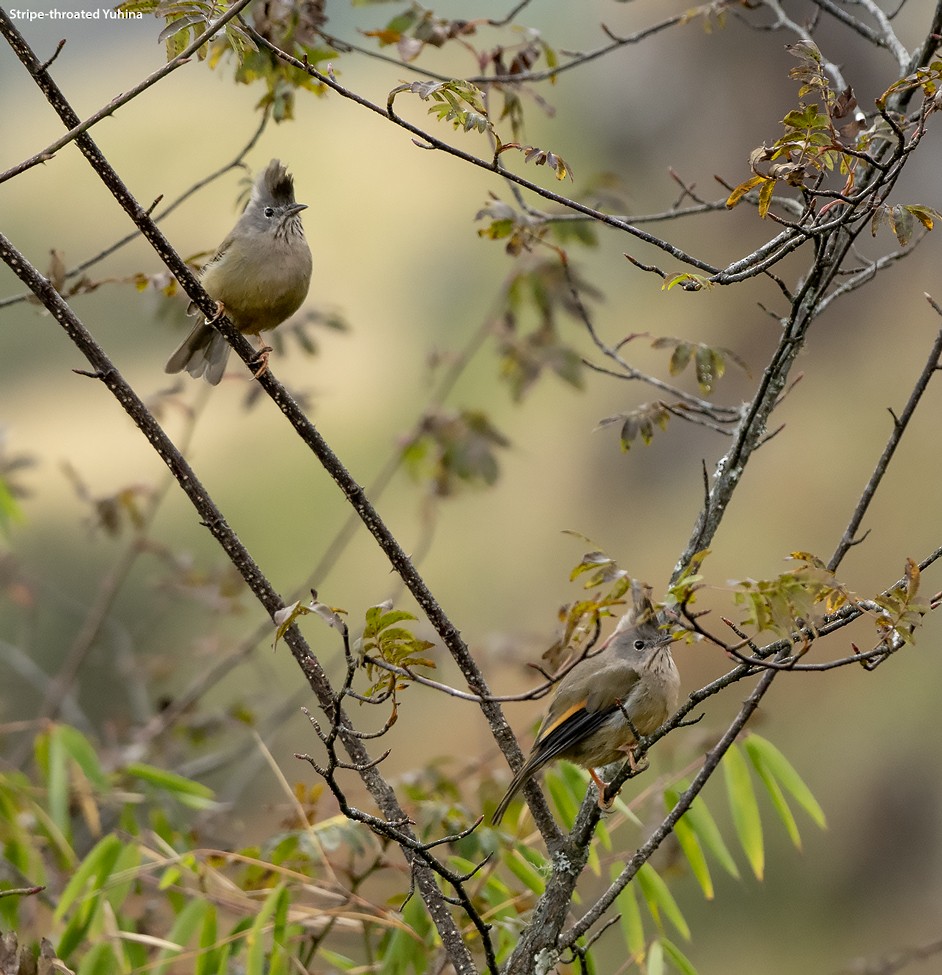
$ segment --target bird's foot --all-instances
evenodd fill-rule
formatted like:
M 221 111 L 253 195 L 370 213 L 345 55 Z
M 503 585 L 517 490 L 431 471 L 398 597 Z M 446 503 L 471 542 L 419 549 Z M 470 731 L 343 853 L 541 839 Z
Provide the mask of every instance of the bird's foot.
M 600 777 L 594 768 L 588 768 L 588 771 L 594 782 L 598 790 L 599 795 L 598 802 L 599 808 L 605 811 L 610 810 L 614 801 L 614 796 L 606 799 L 607 784 Z
M 250 367 L 258 367 L 252 378 L 257 379 L 268 371 L 268 366 L 270 354 L 273 350 L 271 346 L 263 345 L 259 350 L 257 356 L 250 362 Z
M 205 320 L 206 324 L 213 324 L 221 319 L 225 313 L 225 304 L 217 299 L 215 312 L 212 318 Z

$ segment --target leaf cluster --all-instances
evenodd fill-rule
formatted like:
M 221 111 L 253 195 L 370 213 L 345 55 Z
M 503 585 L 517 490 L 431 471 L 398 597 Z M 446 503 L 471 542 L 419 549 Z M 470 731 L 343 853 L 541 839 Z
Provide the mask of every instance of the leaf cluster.
M 452 123 L 455 129 L 461 128 L 465 132 L 476 130 L 482 133 L 493 130 L 483 103 L 481 90 L 471 83 L 463 80 L 451 80 L 449 81 L 418 81 L 398 86 L 389 93 L 390 102 L 400 91 L 416 94 L 424 101 L 433 101 L 427 112 L 439 121 Z
M 920 586 L 921 571 L 913 559 L 907 559 L 902 582 L 886 593 L 877 595 L 872 601 L 884 611 L 876 617 L 875 624 L 882 639 L 887 640 L 897 638 L 908 644 L 914 643 L 914 631 L 918 627 L 929 608 L 927 604 L 917 600 Z
M 834 612 L 854 597 L 817 556 L 804 552 L 794 552 L 788 557 L 800 564 L 770 580 L 738 580 L 734 594 L 734 601 L 748 610 L 743 624 L 754 628 L 759 632 L 771 632 L 787 637 L 799 626 L 812 624 L 823 616 Z
M 585 591 L 596 590 L 591 596 L 570 602 L 560 607 L 557 615 L 561 627 L 556 639 L 543 656 L 549 669 L 555 672 L 566 657 L 576 659 L 588 650 L 597 637 L 603 619 L 623 609 L 626 595 L 631 591 L 632 578 L 615 560 L 602 551 L 595 550 L 585 553 L 569 575 L 570 582 L 579 581 Z
M 793 187 L 805 187 L 823 174 L 835 171 L 848 177 L 847 191 L 852 185 L 857 156 L 847 151 L 846 140 L 857 150 L 867 144 L 858 137 L 864 130 L 856 115 L 857 103 L 850 88 L 838 95 L 831 89 L 820 51 L 812 41 L 801 41 L 786 48 L 800 63 L 789 72 L 791 78 L 800 82 L 798 107 L 787 113 L 783 120 L 784 134 L 770 146 L 760 146 L 750 154 L 750 167 L 755 174 L 730 192 L 726 205 L 731 209 L 750 191 L 758 189 L 758 212 L 764 218 L 768 213 L 778 183 Z
M 497 481 L 500 471 L 497 451 L 508 448 L 511 443 L 494 425 L 485 412 L 477 410 L 437 411 L 424 417 L 417 431 L 402 448 L 401 456 L 407 468 L 418 481 L 429 484 L 434 495 L 440 497 L 452 497 L 461 486 L 492 485 Z
M 375 38 L 381 47 L 395 45 L 400 58 L 406 62 L 414 61 L 427 45 L 439 49 L 450 41 L 467 38 L 475 33 L 477 28 L 476 22 L 463 19 L 447 19 L 437 15 L 414 1 L 407 9 L 395 15 L 384 27 L 364 31 L 364 36 Z
M 564 316 L 582 321 L 582 309 L 574 298 L 574 288 L 585 299 L 601 297 L 600 293 L 571 266 L 565 267 L 555 260 L 538 260 L 513 272 L 504 293 L 503 312 L 495 327 L 498 351 L 501 358 L 500 377 L 509 383 L 513 399 L 519 402 L 548 370 L 571 386 L 580 390 L 584 382 L 582 356 L 561 337 L 561 320 Z M 536 318 L 536 326 L 525 332 L 520 323 Z
M 674 410 L 682 409 L 682 403 L 669 407 L 664 401 L 657 400 L 643 403 L 629 411 L 611 415 L 599 420 L 597 429 L 620 424 L 620 444 L 623 452 L 627 452 L 635 440 L 640 436 L 643 443 L 648 446 L 653 440 L 656 426 L 664 431 Z
M 231 850 L 207 849 L 183 810 L 208 812 L 218 807 L 209 788 L 192 780 L 144 762 L 120 762 L 108 770 L 93 742 L 69 725 L 54 724 L 35 738 L 35 778 L 16 771 L 0 773 L 0 845 L 7 868 L 33 884 L 0 897 L 0 923 L 6 929 L 21 928 L 28 897 L 41 891 L 52 909 L 46 916 L 48 939 L 57 946 L 41 951 L 39 972 L 73 972 L 77 975 L 120 975 L 131 970 L 168 973 L 184 968 L 195 975 L 226 975 L 235 969 L 254 975 L 294 972 L 311 965 L 317 954 L 328 964 L 331 952 L 320 942 L 335 926 L 362 934 L 371 928 L 378 938 L 387 925 L 407 931 L 406 925 L 385 908 L 354 894 L 365 878 L 380 867 L 383 852 L 365 827 L 333 817 L 311 826 L 317 793 L 297 792 L 297 815 L 286 830 L 271 835 L 264 845 Z M 145 934 L 140 905 L 149 904 L 148 929 L 159 924 L 160 938 Z M 337 896 L 337 884 L 348 883 L 351 899 L 346 906 Z M 0 950 L 14 949 L 13 958 L 26 958 L 6 936 Z M 332 880 L 320 881 L 326 869 Z
M 364 629 L 354 648 L 358 656 L 367 658 L 364 665 L 368 679 L 374 681 L 365 694 L 370 698 L 396 697 L 394 693 L 405 688 L 412 682 L 407 678 L 377 667 L 369 658 L 376 658 L 395 667 L 410 671 L 418 667 L 435 668 L 435 663 L 426 653 L 435 646 L 432 642 L 416 637 L 410 629 L 397 624 L 418 619 L 413 614 L 406 611 L 392 609 L 385 605 L 370 607 L 366 612 Z

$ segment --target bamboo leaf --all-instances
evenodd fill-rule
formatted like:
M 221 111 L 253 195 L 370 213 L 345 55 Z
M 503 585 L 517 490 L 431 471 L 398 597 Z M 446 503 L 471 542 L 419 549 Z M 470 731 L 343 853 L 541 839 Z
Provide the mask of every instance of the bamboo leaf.
M 165 937 L 174 947 L 164 947 L 161 951 L 159 957 L 159 963 L 154 970 L 154 975 L 164 975 L 170 968 L 174 960 L 185 948 L 198 929 L 204 926 L 207 912 L 213 909 L 209 901 L 194 898 L 186 903 L 178 915 Z
M 674 834 L 690 866 L 691 871 L 702 889 L 704 896 L 707 900 L 712 900 L 714 896 L 714 890 L 708 866 L 701 846 L 693 828 L 682 818 L 674 826 Z
M 646 862 L 637 873 L 637 880 L 652 916 L 657 924 L 662 927 L 661 912 L 669 920 L 681 936 L 686 940 L 690 940 L 690 929 L 677 904 L 661 876 Z
M 632 961 L 640 965 L 644 960 L 646 949 L 646 944 L 643 924 L 639 907 L 634 891 L 634 884 L 629 884 L 616 896 L 616 907 L 620 914 L 620 924 L 627 949 Z M 611 881 L 615 880 L 620 872 L 618 865 L 614 865 L 611 871 Z
M 726 754 L 723 763 L 727 792 L 734 823 L 742 847 L 757 879 L 762 879 L 764 871 L 764 851 L 762 829 L 758 806 L 746 762 L 737 746 L 732 744 Z
M 695 832 L 702 846 L 706 848 L 728 874 L 737 879 L 740 875 L 735 861 L 723 838 L 717 825 L 702 797 L 698 797 L 691 805 L 684 815 L 683 819 Z M 680 791 L 686 788 L 686 784 L 678 784 Z M 675 796 L 679 794 L 671 792 Z
M 654 941 L 649 949 L 646 970 L 647 975 L 664 975 L 664 954 L 660 941 Z
M 205 913 L 199 939 L 199 952 L 195 961 L 193 975 L 213 975 L 219 964 L 219 951 L 217 947 L 217 919 L 215 904 L 207 903 L 208 909 Z
M 246 975 L 265 975 L 265 949 L 266 945 L 265 930 L 274 915 L 283 897 L 287 896 L 287 889 L 284 884 L 280 883 L 274 887 L 266 898 L 254 920 L 247 934 L 247 947 L 245 971 Z
M 519 880 L 532 892 L 538 896 L 542 895 L 545 889 L 545 878 L 523 856 L 518 848 L 513 848 L 505 860 L 507 867 L 514 875 Z
M 805 811 L 820 828 L 825 829 L 827 826 L 825 813 L 806 784 L 784 755 L 769 741 L 752 733 L 746 741 L 746 748 L 754 764 L 759 763 L 768 769 L 782 787 Z
M 686 956 L 680 950 L 680 949 L 666 938 L 661 938 L 660 943 L 669 962 L 682 975 L 697 975 L 696 969 Z
M 89 886 L 93 889 L 100 888 L 110 874 L 115 863 L 122 849 L 122 842 L 113 834 L 109 834 L 97 843 L 78 866 L 60 897 L 54 916 L 55 922 L 61 922 L 65 915 Z

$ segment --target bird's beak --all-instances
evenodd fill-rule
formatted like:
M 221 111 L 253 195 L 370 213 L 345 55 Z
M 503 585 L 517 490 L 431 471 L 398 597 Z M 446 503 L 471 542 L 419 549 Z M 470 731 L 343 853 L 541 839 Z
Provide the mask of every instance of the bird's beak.
M 291 217 L 305 209 L 308 208 L 308 205 L 295 203 L 285 209 L 285 217 Z

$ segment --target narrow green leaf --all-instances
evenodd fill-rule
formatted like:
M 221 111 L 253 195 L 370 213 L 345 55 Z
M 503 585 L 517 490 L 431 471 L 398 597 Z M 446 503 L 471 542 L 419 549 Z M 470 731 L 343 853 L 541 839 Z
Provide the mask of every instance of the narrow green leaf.
M 57 946 L 58 957 L 64 962 L 68 962 L 72 953 L 84 940 L 98 912 L 101 902 L 101 895 L 99 894 L 85 899 L 72 915 L 59 938 Z
M 543 785 L 551 798 L 561 822 L 566 823 L 573 823 L 584 798 L 586 789 L 585 781 L 574 766 L 568 766 L 561 763 L 556 767 L 551 769 L 544 776 Z
M 627 949 L 632 961 L 640 965 L 645 956 L 646 946 L 644 929 L 640 911 L 634 891 L 634 884 L 628 884 L 616 898 L 616 907 L 620 914 L 620 924 Z M 611 872 L 611 881 L 615 880 L 620 872 L 618 865 L 613 865 Z
M 232 953 L 232 943 L 224 943 L 219 953 L 218 962 L 214 975 L 231 975 L 232 968 L 230 965 L 230 957 Z
M 591 785 L 591 781 L 587 773 L 574 764 L 568 763 L 561 763 L 548 772 L 544 779 L 544 784 L 552 798 L 562 822 L 573 823 Z M 611 834 L 603 818 L 598 825 L 596 831 L 597 844 L 591 846 L 587 863 L 588 868 L 597 876 L 602 876 L 602 867 L 599 850 L 612 850 Z M 624 803 L 620 798 L 616 797 L 611 808 L 620 813 L 630 821 L 640 825 L 638 818 Z
M 638 882 L 651 914 L 658 926 L 662 927 L 661 912 L 669 920 L 681 936 L 688 941 L 690 937 L 690 929 L 670 891 L 663 880 L 649 863 L 645 863 L 640 869 L 636 875 Z
M 94 946 L 83 958 L 77 970 L 77 975 L 119 975 L 122 969 L 111 945 L 106 942 L 100 942 Z
M 56 730 L 58 739 L 70 758 L 78 764 L 89 781 L 98 789 L 104 792 L 108 790 L 110 786 L 108 779 L 101 767 L 95 749 L 88 739 L 76 729 L 67 725 L 59 725 Z
M 154 970 L 154 975 L 164 975 L 172 965 L 174 960 L 188 944 L 198 929 L 204 925 L 207 913 L 212 908 L 208 901 L 200 899 L 192 899 L 187 902 L 174 921 L 164 938 L 177 947 L 163 947 L 158 955 L 159 963 Z
M 738 880 L 740 875 L 736 863 L 724 840 L 714 819 L 702 797 L 697 797 L 685 813 L 683 819 L 694 831 L 699 841 L 713 856 L 724 870 Z M 670 790 L 669 794 L 673 796 L 672 803 L 676 803 L 679 794 Z M 678 788 L 681 792 L 686 788 L 686 784 L 679 784 Z
M 660 943 L 671 965 L 682 975 L 697 975 L 696 969 L 686 956 L 681 952 L 679 948 L 667 939 L 662 937 Z
M 682 818 L 675 824 L 674 834 L 690 866 L 691 871 L 702 889 L 704 896 L 707 900 L 712 900 L 714 896 L 714 890 L 708 866 L 701 846 L 692 827 Z
M 359 967 L 359 963 L 348 957 L 320 946 L 317 953 L 318 957 L 322 958 L 328 965 L 342 972 L 350 972 Z
M 54 916 L 55 922 L 61 922 L 65 915 L 89 886 L 93 889 L 100 888 L 109 875 L 122 849 L 122 842 L 113 834 L 109 834 L 96 844 L 76 869 L 60 898 Z
M 827 825 L 824 811 L 798 773 L 782 753 L 769 741 L 752 733 L 746 740 L 745 747 L 754 765 L 761 774 L 761 769 L 765 768 L 783 788 L 805 811 L 820 828 L 824 829 Z
M 801 839 L 797 824 L 781 788 L 765 767 L 757 767 L 757 771 L 769 795 L 773 805 L 786 830 L 794 846 L 801 852 L 802 846 Z
M 651 945 L 648 953 L 646 971 L 647 975 L 664 975 L 664 953 L 660 941 L 656 940 Z
M 213 790 L 199 783 L 167 770 L 143 763 L 131 763 L 125 767 L 125 772 L 132 777 L 149 783 L 172 795 L 178 802 L 190 808 L 202 810 L 214 807 Z
M 121 915 L 124 902 L 135 885 L 142 856 L 140 848 L 132 843 L 126 843 L 122 848 L 106 881 L 107 885 L 105 896 L 109 904 L 117 915 Z
M 764 851 L 762 829 L 758 806 L 746 763 L 737 746 L 732 744 L 723 759 L 723 765 L 728 796 L 733 819 L 741 845 L 757 879 L 762 879 L 764 870 Z
M 506 864 L 511 873 L 532 892 L 538 896 L 542 895 L 545 889 L 545 879 L 521 854 L 518 848 L 513 848 L 505 859 Z
M 270 892 L 261 906 L 247 934 L 246 940 L 247 944 L 245 975 L 265 975 L 265 953 L 266 943 L 265 932 L 266 928 L 275 914 L 282 898 L 287 895 L 287 889 L 284 884 L 279 883 Z
M 67 757 L 67 752 L 62 739 L 62 725 L 54 725 L 49 734 L 47 783 L 49 813 L 56 826 L 64 836 L 71 837 L 69 810 L 69 791 Z
M 207 902 L 208 909 L 204 916 L 199 938 L 199 952 L 195 961 L 193 975 L 213 975 L 219 964 L 219 952 L 216 946 L 217 942 L 217 917 L 215 905 Z

